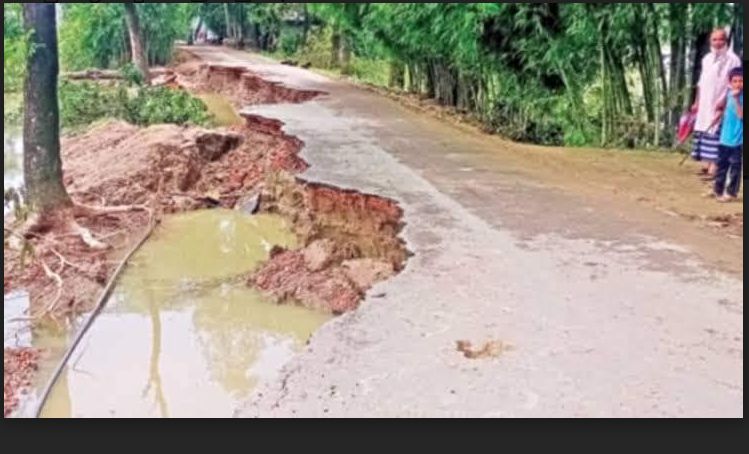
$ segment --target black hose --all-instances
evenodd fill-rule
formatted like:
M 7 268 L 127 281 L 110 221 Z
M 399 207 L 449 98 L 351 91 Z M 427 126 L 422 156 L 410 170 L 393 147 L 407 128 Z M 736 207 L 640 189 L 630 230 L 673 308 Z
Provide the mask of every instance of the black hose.
M 85 334 L 91 326 L 93 322 L 103 309 L 117 282 L 119 277 L 124 270 L 128 262 L 132 257 L 142 246 L 146 242 L 153 232 L 157 223 L 152 212 L 149 224 L 149 228 L 139 241 L 128 253 L 122 260 L 115 271 L 102 292 L 98 301 L 95 307 L 69 347 L 46 386 L 44 392 L 35 412 L 35 418 L 39 418 L 52 390 L 73 353 Z

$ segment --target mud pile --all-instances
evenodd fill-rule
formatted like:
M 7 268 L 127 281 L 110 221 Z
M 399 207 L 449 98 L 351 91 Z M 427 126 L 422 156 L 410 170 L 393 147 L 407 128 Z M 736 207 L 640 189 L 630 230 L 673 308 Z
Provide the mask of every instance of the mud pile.
M 244 142 L 243 135 L 226 130 L 208 130 L 200 128 L 171 125 L 158 125 L 142 129 L 122 122 L 111 122 L 99 126 L 80 136 L 64 139 L 63 144 L 64 182 L 70 193 L 79 200 L 89 203 L 115 205 L 146 204 L 156 196 L 165 212 L 172 212 L 203 207 L 208 203 L 198 195 L 189 192 L 195 190 L 206 165 L 219 160 Z
M 155 194 L 166 213 L 216 206 L 231 208 L 242 207 L 248 199 L 260 197 L 260 211 L 279 214 L 291 220 L 302 245 L 300 250 L 274 250 L 271 259 L 248 279 L 248 283 L 280 302 L 294 303 L 337 314 L 355 309 L 368 289 L 402 270 L 409 254 L 399 237 L 403 212 L 393 200 L 304 181 L 294 177 L 309 167 L 298 155 L 304 144 L 301 140 L 285 133 L 281 121 L 251 114 L 242 114 L 246 124 L 212 132 L 212 151 L 206 152 L 202 142 L 209 132 L 198 128 L 184 128 L 165 125 L 139 130 L 131 126 L 115 123 L 65 143 L 65 156 L 71 170 L 66 173 L 66 183 L 80 191 L 82 197 L 103 197 L 108 203 L 121 204 L 143 203 Z M 244 68 L 202 64 L 196 69 L 195 63 L 185 59 L 177 69 L 182 79 L 191 79 L 199 89 L 218 91 L 237 104 L 283 102 L 302 102 L 318 96 L 319 92 L 301 91 L 264 80 Z M 88 157 L 85 150 L 108 149 L 101 157 Z
M 316 309 L 339 314 L 356 308 L 369 288 L 375 283 L 388 278 L 402 269 L 408 254 L 398 235 L 401 229 L 402 212 L 395 202 L 379 197 L 303 181 L 293 176 L 309 167 L 298 155 L 303 145 L 300 139 L 284 134 L 282 122 L 254 115 L 245 115 L 246 124 L 227 130 L 210 131 L 199 128 L 162 125 L 142 129 L 119 122 L 104 124 L 83 135 L 64 140 L 65 184 L 78 200 L 112 205 L 145 204 L 155 199 L 162 210 L 169 213 L 220 206 L 229 209 L 241 207 L 248 198 L 260 196 L 260 210 L 282 215 L 291 221 L 303 247 L 297 251 L 275 251 L 270 261 L 247 281 L 279 302 L 294 302 Z
M 30 386 L 31 380 L 33 373 L 37 370 L 39 357 L 39 351 L 31 348 L 4 348 L 4 417 L 8 417 L 13 410 L 18 406 L 19 400 L 19 395 Z
M 400 238 L 402 212 L 395 201 L 300 180 L 295 177 L 309 166 L 298 154 L 304 143 L 283 131 L 283 122 L 254 115 L 244 115 L 245 124 L 216 130 L 163 124 L 143 129 L 123 122 L 103 123 L 78 136 L 63 138 L 62 147 L 64 183 L 75 203 L 99 206 L 149 205 L 157 215 L 213 207 L 244 208 L 250 200 L 259 200 L 259 210 L 281 214 L 290 220 L 303 248 L 296 251 L 275 249 L 269 261 L 246 281 L 281 303 L 293 303 L 337 314 L 356 309 L 369 287 L 401 271 L 408 255 Z M 78 236 L 62 231 L 43 232 L 43 236 L 26 238 L 34 253 L 21 247 L 4 247 L 4 292 L 22 288 L 29 293 L 32 314 L 44 314 L 59 323 L 91 309 L 117 264 L 148 224 L 149 216 L 142 211 L 82 217 L 76 221 L 111 248 L 103 250 L 89 248 Z M 264 79 L 243 68 L 201 64 L 186 58 L 178 67 L 165 71 L 165 80 L 176 89 L 224 93 L 237 107 L 249 104 L 309 101 L 321 92 L 297 90 Z M 39 351 L 5 349 L 5 415 L 17 405 L 20 391 L 34 373 Z
M 402 211 L 394 201 L 301 180 L 293 176 L 309 167 L 298 155 L 303 145 L 300 140 L 284 133 L 282 122 L 248 114 L 245 125 L 226 130 L 209 131 L 199 128 L 160 125 L 142 129 L 119 122 L 104 124 L 83 135 L 64 140 L 65 183 L 73 195 L 80 201 L 115 205 L 144 204 L 155 199 L 162 210 L 169 213 L 219 206 L 231 209 L 242 205 L 246 199 L 260 195 L 260 210 L 282 215 L 291 221 L 303 247 L 297 251 L 275 251 L 271 260 L 249 279 L 250 283 L 280 302 L 294 302 L 327 312 L 342 313 L 356 308 L 368 288 L 401 270 L 407 258 L 406 248 L 398 238 L 401 227 Z
M 355 309 L 369 288 L 401 271 L 409 255 L 398 235 L 402 227 L 402 212 L 395 202 L 379 197 L 307 182 L 285 175 L 275 175 L 265 187 L 262 197 L 263 211 L 280 214 L 292 220 L 296 232 L 304 244 L 304 248 L 294 251 L 274 250 L 268 262 L 249 279 L 249 283 L 270 295 L 279 302 L 294 301 L 309 307 L 338 314 Z
M 267 80 L 243 67 L 211 64 L 201 64 L 195 73 L 183 75 L 188 76 L 190 85 L 200 91 L 208 91 L 217 92 L 227 96 L 233 100 L 237 106 L 261 104 L 292 103 L 300 103 L 308 101 L 325 93 L 319 91 L 303 90 L 287 87 L 280 83 Z M 191 68 L 183 64 L 187 68 Z
M 236 208 L 261 195 L 260 210 L 281 214 L 291 220 L 303 246 L 301 251 L 279 251 L 250 281 L 280 301 L 292 299 L 305 305 L 338 313 L 355 308 L 370 285 L 401 270 L 408 255 L 399 237 L 402 213 L 395 202 L 378 197 L 302 181 L 293 177 L 309 167 L 299 156 L 303 141 L 284 132 L 282 122 L 255 115 L 245 115 L 245 125 L 213 130 L 173 125 L 159 125 L 142 128 L 118 121 L 101 124 L 80 135 L 63 138 L 62 145 L 64 182 L 74 202 L 96 206 L 149 205 L 159 213 L 171 213 L 213 207 Z M 4 291 L 23 288 L 30 292 L 32 313 L 52 306 L 60 315 L 89 310 L 117 262 L 118 256 L 147 224 L 148 216 L 141 211 L 77 219 L 81 225 L 112 246 L 111 250 L 91 249 L 77 237 L 66 232 L 51 232 L 30 261 L 30 252 L 17 247 L 4 247 Z M 250 99 L 266 102 L 308 100 L 320 93 L 301 91 L 265 81 L 244 69 L 202 65 L 197 72 L 211 86 L 220 90 L 237 85 L 235 102 L 242 103 Z M 179 67 L 194 68 L 194 62 L 186 60 Z

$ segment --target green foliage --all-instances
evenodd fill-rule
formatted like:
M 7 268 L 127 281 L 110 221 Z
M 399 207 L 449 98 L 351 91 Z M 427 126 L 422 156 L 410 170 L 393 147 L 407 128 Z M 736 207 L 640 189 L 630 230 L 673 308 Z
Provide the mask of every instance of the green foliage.
M 104 118 L 124 118 L 126 114 L 126 108 L 128 97 L 124 87 L 117 88 L 105 87 L 93 82 L 72 82 L 64 80 L 60 82 L 59 91 L 61 124 L 63 128 L 72 128 L 92 123 L 97 120 Z
M 122 76 L 126 83 L 130 85 L 134 85 L 138 86 L 143 85 L 144 80 L 142 74 L 135 65 L 131 61 L 120 68 L 120 72 Z
M 141 87 L 129 89 L 122 85 L 107 86 L 94 82 L 78 82 L 62 81 L 60 87 L 61 121 L 63 128 L 76 128 L 90 124 L 101 119 L 112 118 L 122 119 L 131 123 L 144 126 L 166 123 L 205 125 L 209 123 L 210 116 L 204 103 L 181 90 L 175 90 L 164 87 Z
M 743 19 L 736 17 L 737 5 L 726 3 L 659 4 L 505 3 L 204 3 L 192 4 L 137 3 L 151 65 L 168 63 L 175 39 L 187 38 L 192 18 L 200 17 L 213 31 L 239 45 L 246 45 L 318 67 L 349 74 L 357 80 L 420 94 L 446 106 L 470 113 L 494 130 L 513 139 L 548 144 L 656 147 L 669 143 L 679 113 L 689 101 L 694 58 L 703 50 L 705 33 L 717 26 L 732 23 L 742 27 Z M 76 3 L 65 5 L 60 34 L 62 64 L 67 69 L 119 67 L 129 61 L 129 44 L 121 3 Z M 192 121 L 200 118 L 200 107 L 174 93 L 140 89 L 123 97 L 119 91 L 83 100 L 70 87 L 71 105 L 91 108 L 92 116 L 117 115 L 142 123 L 165 120 Z M 22 82 L 25 54 L 19 3 L 4 7 L 4 89 L 17 90 Z M 131 67 L 121 69 L 128 83 L 138 84 Z M 108 95 L 120 100 L 120 106 L 99 106 Z M 664 48 L 682 57 L 664 63 Z M 160 107 L 152 102 L 155 98 L 166 104 Z M 136 98 L 143 107 L 132 105 Z M 75 112 L 86 120 L 85 112 Z
M 3 27 L 4 37 L 4 50 L 3 54 L 4 60 L 4 92 L 11 92 L 19 90 L 22 87 L 25 71 L 27 48 L 27 40 L 23 28 L 21 13 L 21 5 L 17 3 L 4 4 L 4 23 Z
M 59 41 L 61 65 L 67 70 L 80 70 L 93 67 L 102 68 L 109 68 L 122 65 L 129 60 L 129 42 L 121 4 L 115 3 L 71 3 L 63 5 L 63 19 L 59 27 Z
M 301 35 L 297 33 L 289 32 L 283 32 L 281 36 L 279 44 L 279 49 L 284 56 L 289 57 L 295 55 L 299 49 L 300 45 L 302 44 Z
M 93 67 L 102 68 L 119 67 L 130 60 L 129 38 L 124 18 L 124 10 L 121 3 L 71 3 L 64 5 L 63 20 L 60 26 L 60 53 L 62 66 L 68 70 L 79 70 Z M 185 39 L 189 32 L 189 22 L 198 9 L 198 5 L 183 3 L 172 4 L 164 3 L 138 3 L 137 8 L 150 65 L 162 65 L 168 63 L 171 59 L 174 40 Z
M 17 125 L 21 123 L 23 111 L 22 107 L 23 99 L 23 94 L 19 91 L 9 92 L 5 91 L 4 94 L 4 101 L 3 105 L 4 109 L 4 125 Z
M 164 65 L 170 62 L 175 40 L 185 39 L 188 34 L 191 20 L 196 12 L 198 5 L 187 3 L 149 3 L 137 5 L 145 42 L 147 47 L 149 64 L 154 65 Z
M 381 59 L 362 58 L 354 56 L 348 71 L 350 75 L 354 80 L 381 87 L 387 87 L 390 79 L 390 64 L 387 60 Z
M 333 62 L 331 58 L 332 48 L 331 43 L 332 31 L 332 27 L 324 27 L 309 37 L 307 42 L 298 51 L 298 57 L 308 63 L 317 68 L 326 69 L 332 68 Z
M 138 90 L 137 95 L 126 104 L 127 120 L 132 123 L 140 125 L 146 125 L 167 123 L 205 125 L 210 121 L 210 116 L 204 103 L 200 100 L 181 90 L 175 90 L 164 87 L 146 87 Z
M 314 66 L 336 67 L 335 59 L 321 42 L 340 38 L 351 43 L 354 53 L 352 67 L 359 61 L 391 61 L 394 67 L 407 67 L 406 76 L 390 79 L 401 88 L 434 98 L 438 103 L 470 112 L 496 131 L 514 139 L 547 144 L 579 145 L 597 143 L 614 146 L 661 146 L 671 139 L 675 122 L 690 93 L 687 58 L 698 36 L 714 27 L 731 23 L 735 7 L 731 4 L 692 4 L 675 7 L 668 4 L 449 3 L 339 4 L 310 4 L 317 23 L 322 23 L 308 43 L 303 53 Z M 670 46 L 681 58 L 669 68 L 675 75 L 669 81 L 662 51 Z M 383 66 L 375 65 L 363 71 L 377 71 Z

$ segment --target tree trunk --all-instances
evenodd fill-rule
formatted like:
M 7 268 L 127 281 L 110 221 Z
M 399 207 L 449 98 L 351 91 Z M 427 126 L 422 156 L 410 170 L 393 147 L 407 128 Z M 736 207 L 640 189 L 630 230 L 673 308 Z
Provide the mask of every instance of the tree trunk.
M 654 124 L 655 129 L 654 140 L 656 147 L 660 146 L 662 129 L 668 125 L 667 118 L 667 105 L 669 97 L 664 63 L 661 48 L 661 43 L 658 34 L 658 26 L 659 20 L 657 11 L 652 3 L 647 3 L 648 21 L 650 25 L 649 41 L 652 64 L 654 68 L 656 77 L 655 84 L 657 90 L 656 105 L 657 109 L 656 120 Z
M 395 60 L 391 60 L 390 65 L 390 70 L 389 87 L 392 89 L 402 90 L 404 88 L 405 80 L 405 74 L 404 65 L 399 61 Z
M 306 47 L 308 40 L 311 23 L 310 15 L 309 10 L 309 5 L 306 3 L 304 3 L 304 17 L 303 30 L 302 47 Z
M 225 34 L 227 39 L 231 39 L 231 18 L 229 9 L 229 5 L 228 3 L 224 3 L 225 23 Z
M 685 88 L 686 44 L 687 17 L 688 5 L 685 4 L 669 3 L 670 13 L 671 55 L 669 80 L 670 106 L 670 117 L 668 123 L 671 130 L 675 128 L 678 122 L 680 115 L 685 103 Z
M 341 36 L 337 30 L 334 30 L 331 39 L 331 61 L 330 65 L 333 69 L 340 66 L 341 46 Z
M 240 3 L 234 6 L 239 11 L 235 11 L 238 19 L 235 23 L 236 43 L 237 41 L 236 47 L 240 49 L 244 48 L 244 19 L 245 17 L 244 4 Z
M 124 3 L 126 21 L 130 37 L 133 62 L 140 72 L 145 84 L 150 84 L 150 75 L 148 61 L 142 36 L 142 31 L 140 25 L 135 3 Z
M 694 57 L 693 62 L 691 84 L 692 87 L 691 100 L 693 103 L 695 99 L 696 90 L 693 90 L 697 87 L 701 74 L 701 64 L 702 60 L 707 53 L 709 53 L 710 43 L 710 32 L 700 32 L 695 38 L 693 45 L 693 53 Z
M 260 50 L 262 45 L 261 40 L 261 34 L 258 25 L 254 23 L 248 23 L 248 35 L 247 40 L 254 49 Z
M 197 39 L 197 37 L 202 27 L 203 21 L 202 16 L 200 16 L 198 22 L 197 27 L 195 30 L 191 30 L 190 37 L 188 44 L 189 45 L 193 45 Z
M 55 3 L 23 3 L 23 12 L 25 31 L 31 32 L 30 47 L 33 51 L 28 53 L 24 91 L 24 173 L 27 201 L 33 212 L 43 214 L 72 204 L 63 182 L 62 164 L 60 154 L 58 91 L 57 90 L 59 68 L 56 23 L 55 22 Z
M 600 65 L 601 69 L 602 99 L 601 122 L 601 146 L 604 147 L 607 145 L 609 138 L 609 125 L 608 118 L 609 105 L 608 101 L 609 97 L 608 77 L 606 69 L 605 46 L 602 34 L 599 37 Z M 602 25 L 600 31 L 602 31 L 603 27 Z
M 351 66 L 351 62 L 352 54 L 350 38 L 345 35 L 341 35 L 340 44 L 340 50 L 339 63 L 341 70 L 342 74 L 350 74 L 352 69 Z
M 734 3 L 735 11 L 734 17 L 735 17 L 732 34 L 733 38 L 733 49 L 735 53 L 743 59 L 743 46 L 744 26 L 744 22 L 743 3 Z
M 424 91 L 427 97 L 434 99 L 436 97 L 435 84 L 435 77 L 433 69 L 433 65 L 429 59 L 424 65 L 425 84 Z

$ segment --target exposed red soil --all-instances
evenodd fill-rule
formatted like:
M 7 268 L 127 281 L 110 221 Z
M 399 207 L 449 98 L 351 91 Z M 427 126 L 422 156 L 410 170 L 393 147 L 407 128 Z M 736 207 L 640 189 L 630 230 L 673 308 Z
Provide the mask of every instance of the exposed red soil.
M 250 277 L 249 283 L 281 302 L 291 299 L 305 306 L 338 314 L 355 309 L 361 301 L 366 290 L 376 283 L 386 279 L 403 269 L 408 253 L 398 234 L 402 228 L 402 211 L 394 201 L 379 197 L 303 181 L 289 176 L 276 175 L 265 185 L 262 197 L 264 210 L 282 215 L 292 220 L 297 234 L 302 240 L 305 247 L 296 251 L 275 251 L 270 260 Z
M 141 128 L 121 122 L 110 122 L 96 126 L 84 134 L 62 139 L 64 183 L 75 203 L 100 206 L 149 205 L 157 215 L 220 206 L 233 209 L 255 195 L 261 195 L 261 211 L 278 213 L 291 220 L 303 246 L 299 251 L 276 250 L 266 265 L 247 281 L 280 302 L 293 302 L 337 314 L 356 308 L 369 287 L 403 269 L 408 253 L 398 237 L 402 212 L 394 201 L 299 180 L 293 176 L 307 169 L 309 165 L 297 155 L 304 145 L 299 139 L 283 132 L 283 122 L 254 115 L 244 115 L 246 124 L 218 130 L 170 125 Z M 4 247 L 4 292 L 19 288 L 29 292 L 32 315 L 40 313 L 55 303 L 49 315 L 60 323 L 75 314 L 90 311 L 118 263 L 147 226 L 149 217 L 145 212 L 137 211 L 78 219 L 78 223 L 112 247 L 107 250 L 92 250 L 79 237 L 59 228 L 26 238 L 35 253 L 23 254 L 19 247 Z M 200 89 L 225 93 L 237 105 L 254 103 L 303 102 L 321 93 L 297 90 L 264 80 L 245 69 L 198 64 L 187 59 L 176 68 L 177 78 L 170 77 L 174 72 L 165 71 L 166 82 L 188 87 L 191 80 Z M 17 398 L 18 383 L 24 383 L 33 371 L 30 353 L 6 352 L 6 415 L 18 401 L 8 398 L 8 393 Z M 62 279 L 63 287 L 46 272 L 42 263 Z M 18 358 L 14 368 L 7 368 L 8 354 Z M 6 228 L 15 229 L 6 218 Z
M 193 76 L 194 80 L 190 82 L 199 90 L 223 93 L 239 105 L 290 103 L 300 103 L 308 101 L 323 94 L 321 91 L 303 90 L 287 87 L 277 82 L 267 80 L 244 67 L 212 64 L 202 64 Z
M 204 63 L 189 52 L 180 50 L 176 55 L 174 68 L 169 68 L 158 79 L 159 84 L 185 88 L 193 92 L 208 93 L 219 93 L 228 97 L 236 107 L 240 108 L 249 105 L 287 103 L 301 103 L 309 101 L 325 93 L 320 91 L 299 89 L 286 86 L 279 82 L 268 80 L 243 66 L 235 66 L 223 64 Z
M 38 362 L 40 354 L 38 350 L 29 348 L 5 348 L 4 353 L 4 417 L 8 417 L 17 407 L 19 403 L 19 397 L 29 388 L 33 374 L 38 369 Z

